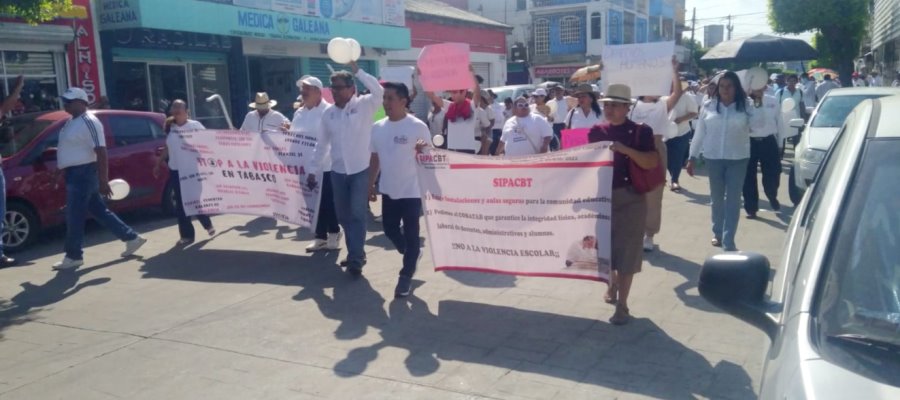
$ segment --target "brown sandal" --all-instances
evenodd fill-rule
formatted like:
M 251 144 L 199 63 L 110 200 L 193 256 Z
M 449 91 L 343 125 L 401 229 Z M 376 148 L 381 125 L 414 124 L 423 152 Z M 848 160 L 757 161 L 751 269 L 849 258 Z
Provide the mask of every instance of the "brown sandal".
M 632 318 L 627 307 L 618 305 L 614 314 L 609 320 L 613 325 L 617 325 L 619 326 L 627 324 Z
M 607 291 L 604 295 L 604 301 L 608 304 L 616 304 L 617 302 L 617 286 L 615 285 L 610 285 Z

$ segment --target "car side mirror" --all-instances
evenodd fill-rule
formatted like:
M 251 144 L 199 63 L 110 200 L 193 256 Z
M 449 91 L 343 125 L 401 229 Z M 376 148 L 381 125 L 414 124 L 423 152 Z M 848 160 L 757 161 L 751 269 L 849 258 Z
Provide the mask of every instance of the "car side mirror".
M 38 162 L 43 163 L 49 162 L 53 162 L 57 160 L 57 148 L 53 147 L 44 150 L 38 159 Z
M 803 128 L 805 124 L 805 121 L 801 118 L 794 118 L 789 121 L 789 126 L 793 128 Z
M 777 330 L 777 322 L 767 314 L 772 309 L 764 297 L 769 283 L 770 271 L 770 264 L 766 257 L 758 253 L 744 252 L 735 252 L 720 254 L 707 258 L 701 270 L 698 288 L 702 297 L 717 307 L 740 319 L 764 331 L 771 339 L 775 337 Z

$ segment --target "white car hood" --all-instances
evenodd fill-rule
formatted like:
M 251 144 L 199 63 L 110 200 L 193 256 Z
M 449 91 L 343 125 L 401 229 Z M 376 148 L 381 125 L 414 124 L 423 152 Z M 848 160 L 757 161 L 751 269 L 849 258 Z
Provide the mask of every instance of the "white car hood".
M 829 149 L 840 129 L 841 128 L 819 127 L 810 127 L 806 132 L 807 137 L 806 139 L 808 144 L 807 148 L 825 151 Z
M 900 399 L 900 388 L 879 383 L 818 358 L 802 361 L 804 394 L 806 399 L 824 400 L 865 399 L 869 400 L 890 399 Z

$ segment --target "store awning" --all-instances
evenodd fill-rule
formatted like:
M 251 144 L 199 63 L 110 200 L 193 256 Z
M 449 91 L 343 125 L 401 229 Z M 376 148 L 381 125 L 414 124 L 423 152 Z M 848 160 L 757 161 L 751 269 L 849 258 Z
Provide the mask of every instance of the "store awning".
M 101 0 L 98 6 L 99 30 L 110 30 L 126 28 L 144 28 L 202 33 L 229 36 L 250 37 L 258 39 L 291 40 L 320 43 L 326 43 L 334 37 L 354 37 L 362 46 L 394 50 L 409 49 L 411 44 L 409 28 L 306 16 L 305 15 L 250 8 L 204 1 L 162 0 Z

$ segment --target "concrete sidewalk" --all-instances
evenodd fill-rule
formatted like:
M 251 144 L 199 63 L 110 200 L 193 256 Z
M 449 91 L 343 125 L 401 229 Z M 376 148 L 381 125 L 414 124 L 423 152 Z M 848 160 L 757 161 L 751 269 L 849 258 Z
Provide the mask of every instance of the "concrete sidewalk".
M 394 301 L 392 294 L 401 260 L 375 223 L 370 223 L 365 278 L 353 282 L 336 264 L 343 255 L 336 252 L 307 255 L 303 250 L 310 236 L 268 219 L 221 215 L 212 219 L 221 233 L 183 250 L 173 248 L 178 236 L 174 218 L 127 216 L 150 241 L 132 260 L 117 259 L 123 245 L 102 229 L 91 230 L 85 266 L 76 272 L 54 273 L 49 266 L 61 257 L 62 235 L 52 234 L 39 245 L 17 256 L 26 265 L 0 270 L 0 398 L 5 399 L 407 399 L 529 398 L 538 399 L 686 398 L 755 399 L 766 339 L 761 333 L 708 305 L 697 293 L 696 282 L 702 259 L 720 250 L 710 246 L 706 179 L 683 177 L 684 194 L 665 193 L 663 229 L 657 240 L 661 249 L 647 256 L 642 274 L 637 275 L 630 308 L 637 319 L 625 327 L 615 327 L 606 322 L 614 309 L 601 300 L 606 285 L 584 281 L 460 273 L 434 273 L 427 246 L 412 298 Z M 782 214 L 761 210 L 759 221 L 741 220 L 738 247 L 765 253 L 777 265 L 790 209 L 785 206 Z M 782 204 L 790 204 L 784 187 Z

